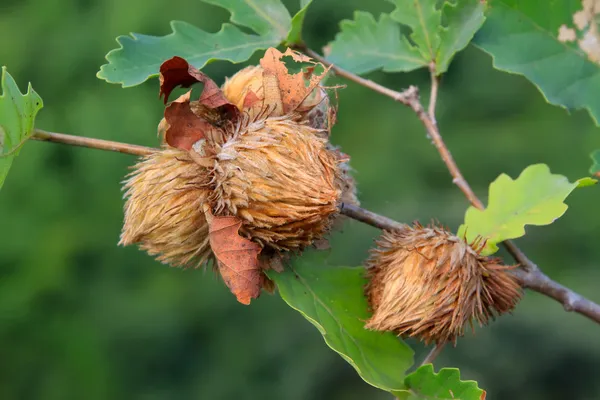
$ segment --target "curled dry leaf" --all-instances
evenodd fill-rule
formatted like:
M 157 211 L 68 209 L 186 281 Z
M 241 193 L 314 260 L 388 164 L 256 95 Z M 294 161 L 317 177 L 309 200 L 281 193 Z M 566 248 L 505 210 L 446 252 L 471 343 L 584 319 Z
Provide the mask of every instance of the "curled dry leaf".
M 269 48 L 265 53 L 264 57 L 260 60 L 260 64 L 264 71 L 263 76 L 265 80 L 265 94 L 269 89 L 273 89 L 272 85 L 277 84 L 276 88 L 281 96 L 282 108 L 283 114 L 287 114 L 297 109 L 319 84 L 330 68 L 324 68 L 324 72 L 318 75 L 314 74 L 314 67 L 309 68 L 307 72 L 299 72 L 295 74 L 290 74 L 282 58 L 289 55 L 294 61 L 304 63 L 310 63 L 315 66 L 322 65 L 314 61 L 309 57 L 288 48 L 283 54 L 275 48 Z M 269 79 L 269 77 L 276 77 L 276 83 Z M 271 86 L 266 84 L 271 82 Z
M 169 96 L 173 89 L 179 86 L 186 88 L 191 86 L 196 83 L 200 82 L 205 85 L 199 99 L 200 103 L 208 107 L 213 109 L 225 106 L 228 108 L 233 105 L 228 101 L 217 84 L 209 77 L 191 65 L 184 59 L 180 57 L 173 57 L 162 64 L 160 68 L 160 91 L 159 96 L 163 98 L 165 105 Z
M 167 143 L 172 147 L 190 151 L 194 143 L 203 138 L 214 136 L 208 132 L 220 128 L 230 121 L 235 122 L 239 115 L 239 111 L 235 105 L 231 104 L 214 81 L 180 57 L 173 57 L 162 64 L 160 68 L 160 90 L 159 95 L 167 103 L 169 96 L 174 89 L 179 86 L 187 88 L 200 81 L 204 86 L 199 99 L 191 101 L 191 91 L 180 97 L 165 108 L 164 114 L 167 125 L 165 136 Z
M 195 143 L 206 136 L 204 133 L 213 127 L 205 120 L 197 116 L 190 107 L 190 100 L 191 90 L 180 97 L 165 108 L 164 115 L 167 128 L 165 131 L 165 140 L 169 146 L 183 150 L 190 151 Z
M 241 220 L 233 215 L 224 217 L 214 216 L 207 209 L 206 214 L 209 225 L 209 237 L 211 249 L 216 257 L 219 271 L 225 283 L 240 303 L 247 305 L 254 299 L 258 297 L 264 282 L 263 274 L 259 266 L 259 261 L 258 257 L 262 249 L 260 245 L 240 236 L 238 232 L 242 224 Z

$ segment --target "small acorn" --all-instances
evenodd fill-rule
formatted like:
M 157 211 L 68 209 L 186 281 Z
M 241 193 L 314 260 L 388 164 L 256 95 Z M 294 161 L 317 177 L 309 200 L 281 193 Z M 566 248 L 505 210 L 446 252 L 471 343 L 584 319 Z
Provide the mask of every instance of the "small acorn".
M 296 252 L 321 241 L 331 228 L 343 199 L 358 202 L 348 165 L 349 158 L 331 145 L 328 140 L 333 114 L 326 91 L 320 84 L 322 77 L 309 73 L 289 74 L 280 59 L 286 55 L 303 62 L 311 59 L 290 50 L 282 53 L 269 48 L 259 66 L 245 68 L 226 81 L 222 88 L 181 58 L 175 57 L 162 64 L 160 73 L 161 93 L 166 98 L 176 86 L 188 87 L 200 81 L 205 85 L 198 100 L 191 100 L 191 91 L 168 104 L 158 130 L 164 148 L 135 164 L 125 184 L 125 218 L 120 244 L 127 245 L 135 243 L 159 260 L 174 266 L 200 266 L 210 259 L 215 259 L 222 276 L 239 301 L 247 304 L 269 283 L 261 269 L 280 268 L 282 256 L 279 252 Z
M 209 170 L 195 163 L 188 153 L 175 148 L 166 148 L 144 158 L 136 164 L 124 186 L 126 199 L 124 224 L 119 244 L 124 245 L 139 243 L 141 249 L 154 256 L 160 261 L 175 266 L 200 266 L 208 260 L 211 254 L 208 238 L 208 225 L 204 214 L 200 211 L 208 196 Z
M 241 131 L 226 142 L 215 156 L 215 167 L 213 173 L 215 185 L 209 199 L 216 213 L 227 213 L 238 216 L 243 222 L 243 231 L 256 242 L 280 250 L 300 250 L 326 234 L 337 212 L 341 191 L 336 185 L 336 174 L 341 176 L 336 155 L 327 149 L 326 140 L 316 135 L 316 130 L 304 124 L 297 123 L 285 116 L 280 118 L 259 119 L 244 126 Z
M 456 339 L 464 334 L 464 324 L 469 323 L 473 328 L 473 322 L 484 326 L 497 316 L 509 312 L 515 307 L 521 296 L 521 288 L 515 277 L 507 271 L 512 267 L 502 265 L 500 259 L 480 256 L 478 244 L 470 245 L 463 240 L 442 228 L 435 226 L 424 227 L 416 223 L 413 227 L 407 225 L 402 229 L 384 232 L 367 262 L 367 274 L 369 281 L 366 287 L 366 294 L 373 314 L 364 327 L 371 330 L 392 331 L 401 336 L 416 337 L 428 344 L 432 342 L 442 343 L 448 341 L 456 343 Z

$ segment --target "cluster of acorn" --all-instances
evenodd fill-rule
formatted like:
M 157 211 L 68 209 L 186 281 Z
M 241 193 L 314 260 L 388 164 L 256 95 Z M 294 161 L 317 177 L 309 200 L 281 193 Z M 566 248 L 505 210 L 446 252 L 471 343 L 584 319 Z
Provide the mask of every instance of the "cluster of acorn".
M 267 254 L 297 253 L 323 239 L 338 218 L 341 202 L 358 204 L 346 156 L 329 143 L 329 133 L 335 119 L 335 110 L 321 81 L 325 73 L 316 76 L 314 68 L 323 67 L 291 49 L 284 53 L 269 48 L 259 66 L 245 68 L 230 78 L 220 88 L 181 58 L 170 59 L 161 68 L 161 92 L 166 98 L 175 86 L 187 87 L 202 81 L 204 88 L 199 100 L 191 101 L 189 92 L 167 106 L 164 119 L 159 126 L 164 148 L 137 163 L 125 184 L 126 196 L 124 224 L 120 244 L 136 244 L 162 262 L 175 266 L 200 266 L 215 257 L 209 236 L 211 216 L 229 216 L 240 222 L 239 234 Z M 365 291 L 373 313 L 365 328 L 418 337 L 426 342 L 453 341 L 462 335 L 465 323 L 485 324 L 493 317 L 513 309 L 521 294 L 519 285 L 498 260 L 481 256 L 477 248 L 441 228 L 417 225 L 383 233 L 367 264 L 368 284 Z M 310 62 L 314 66 L 298 74 L 290 74 L 281 60 L 285 54 L 297 61 Z M 271 262 L 260 262 L 259 268 L 273 267 Z

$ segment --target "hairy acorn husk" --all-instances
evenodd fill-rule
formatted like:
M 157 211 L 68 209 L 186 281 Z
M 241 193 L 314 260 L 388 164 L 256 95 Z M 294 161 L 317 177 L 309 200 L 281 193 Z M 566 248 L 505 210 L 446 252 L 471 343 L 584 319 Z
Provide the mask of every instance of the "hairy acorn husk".
M 218 154 L 214 172 L 215 187 L 209 198 L 216 213 L 229 213 L 242 219 L 244 232 L 255 241 L 263 245 L 280 250 L 301 250 L 327 233 L 337 212 L 341 191 L 336 185 L 336 177 L 339 173 L 337 155 L 328 149 L 326 139 L 318 136 L 316 130 L 305 124 L 295 122 L 292 115 L 253 121 L 241 127 L 232 138 L 225 143 Z
M 511 268 L 501 264 L 499 259 L 481 256 L 478 251 L 461 239 L 441 228 L 435 226 L 425 227 L 417 224 L 397 231 L 386 231 L 380 238 L 367 263 L 368 284 L 365 291 L 373 314 L 366 324 L 366 328 L 383 331 L 392 331 L 399 335 L 418 338 L 426 343 L 453 341 L 463 335 L 465 323 L 485 325 L 497 316 L 512 311 L 521 296 L 521 288 L 518 282 L 507 270 Z
M 175 266 L 199 266 L 206 262 L 211 256 L 208 234 L 208 225 L 201 208 L 209 193 L 207 187 L 210 179 L 208 169 L 200 166 L 193 161 L 187 152 L 171 148 L 165 148 L 144 158 L 134 166 L 124 185 L 126 202 L 124 223 L 119 244 L 126 245 L 137 243 L 139 247 L 162 262 Z
M 299 121 L 313 128 L 315 134 L 325 139 L 329 138 L 332 122 L 331 104 L 325 88 L 319 85 L 301 104 L 293 115 L 288 118 L 293 121 Z M 263 68 L 259 66 L 250 66 L 241 70 L 226 80 L 222 89 L 226 97 L 242 111 L 246 97 L 251 92 L 261 100 L 265 100 L 265 89 L 263 85 Z M 335 171 L 335 185 L 341 192 L 341 201 L 348 204 L 359 205 L 355 181 L 351 173 L 351 169 L 348 162 L 349 158 L 342 153 L 328 141 L 326 145 L 328 151 L 334 152 L 338 159 L 338 167 Z M 248 118 L 253 119 L 252 114 Z
M 233 215 L 243 220 L 240 234 L 274 251 L 300 250 L 320 239 L 330 230 L 338 212 L 340 201 L 358 203 L 354 181 L 351 176 L 347 157 L 328 143 L 330 123 L 329 100 L 326 91 L 320 85 L 308 96 L 293 113 L 277 117 L 269 117 L 271 92 L 263 86 L 263 69 L 259 65 L 243 69 L 227 80 L 222 89 L 226 98 L 243 112 L 243 121 L 223 127 L 226 141 L 215 146 L 211 167 L 198 165 L 187 152 L 169 147 L 164 139 L 168 125 L 163 118 L 157 130 L 165 149 L 139 161 L 125 185 L 126 192 L 125 219 L 120 245 L 136 244 L 161 261 L 176 266 L 199 266 L 212 257 L 203 206 L 207 204 L 215 215 Z M 258 98 L 262 107 L 250 109 L 244 105 L 249 92 L 253 99 Z
M 286 139 L 287 143 L 282 144 L 281 148 L 290 145 L 286 152 L 295 147 L 294 141 L 298 140 L 302 143 L 316 144 L 320 147 L 325 142 L 325 153 L 335 156 L 337 161 L 332 165 L 329 157 L 329 167 L 324 168 L 329 172 L 322 178 L 329 185 L 329 174 L 333 172 L 335 189 L 339 190 L 338 203 L 342 202 L 355 205 L 359 204 L 355 181 L 351 174 L 351 169 L 348 163 L 349 158 L 328 142 L 332 120 L 331 106 L 327 92 L 320 85 L 307 96 L 294 113 L 284 117 L 287 122 L 285 126 L 287 131 L 294 131 L 294 125 L 300 134 L 298 138 Z M 269 95 L 268 90 L 264 88 L 263 70 L 262 66 L 251 66 L 244 69 L 227 79 L 222 89 L 226 97 L 242 111 L 247 96 L 256 96 L 260 101 L 264 101 Z M 304 247 L 311 243 L 313 239 L 321 236 L 329 230 L 331 221 L 330 215 L 335 213 L 334 230 L 342 225 L 344 217 L 336 213 L 331 204 L 314 215 L 316 219 L 320 213 L 324 216 L 323 222 L 311 227 L 305 231 L 303 237 L 296 241 L 288 239 L 289 233 L 283 235 L 279 228 L 257 238 L 259 242 L 271 244 L 277 249 L 294 249 Z M 249 217 L 245 225 L 255 232 L 265 231 L 252 226 L 251 222 L 254 218 Z M 312 128 L 313 134 L 324 140 L 315 141 L 305 134 L 312 132 L 306 126 Z M 248 116 L 249 120 L 257 120 L 257 112 L 250 112 Z M 291 210 L 281 209 L 280 216 Z M 297 200 L 303 198 L 306 194 L 298 194 Z M 314 152 L 314 145 L 305 147 Z M 291 188 L 286 181 L 283 186 Z M 266 239 L 270 235 L 275 241 Z M 236 207 L 229 209 L 235 213 Z M 299 147 L 298 154 L 303 151 Z M 314 184 L 322 185 L 322 183 L 314 182 Z M 307 174 L 300 174 L 301 178 Z M 277 245 L 276 241 L 283 241 Z M 323 191 L 325 186 L 320 186 Z M 327 195 L 325 191 L 321 195 Z M 267 227 L 268 223 L 261 227 Z M 265 133 L 256 132 L 260 135 Z

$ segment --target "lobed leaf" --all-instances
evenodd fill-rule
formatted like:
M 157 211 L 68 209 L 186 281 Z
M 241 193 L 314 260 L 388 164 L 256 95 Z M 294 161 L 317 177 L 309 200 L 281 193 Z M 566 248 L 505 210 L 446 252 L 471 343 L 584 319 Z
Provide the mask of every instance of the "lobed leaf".
M 496 0 L 491 3 L 486 23 L 473 40 L 475 44 L 493 57 L 494 67 L 500 70 L 522 75 L 535 84 L 548 102 L 566 109 L 587 109 L 597 125 L 600 118 L 600 73 L 600 36 L 598 32 L 597 19 L 598 15 L 589 14 L 585 20 L 586 11 L 581 0 L 566 0 L 558 2 L 545 3 L 529 0 Z M 600 7 L 595 13 L 600 13 Z
M 591 154 L 591 155 L 593 162 L 593 164 L 590 170 L 591 173 L 595 176 L 600 178 L 600 149 L 595 151 Z
M 278 115 L 273 113 L 278 110 L 281 114 L 287 114 L 297 109 L 319 84 L 328 72 L 329 68 L 325 68 L 321 74 L 314 73 L 314 68 L 323 65 L 314 61 L 309 57 L 288 48 L 283 54 L 275 48 L 269 48 L 261 59 L 260 64 L 264 71 L 263 77 L 271 76 L 276 78 L 274 88 L 278 92 L 277 99 L 281 102 L 270 115 Z M 286 56 L 299 63 L 308 63 L 312 66 L 309 71 L 305 72 L 290 73 L 282 58 Z
M 413 353 L 411 348 L 391 333 L 383 333 L 364 329 L 364 322 L 369 316 L 367 302 L 363 294 L 364 278 L 364 267 L 328 267 L 315 258 L 305 255 L 293 267 L 289 267 L 282 273 L 268 272 L 269 277 L 275 282 L 284 301 L 299 312 L 319 330 L 328 345 L 354 367 L 359 374 L 367 383 L 387 391 L 400 390 L 404 388 L 404 372 L 413 364 Z
M 0 189 L 3 184 L 14 159 L 24 142 L 33 134 L 35 118 L 38 111 L 44 106 L 41 97 L 35 92 L 29 83 L 27 93 L 22 94 L 12 76 L 7 72 L 5 67 L 2 68 L 1 85 L 2 93 L 0 96 Z
M 441 28 L 441 19 L 442 13 L 436 6 L 437 0 L 388 0 L 396 6 L 395 10 L 391 14 L 392 19 L 410 28 L 412 31 L 410 38 L 416 45 L 426 66 L 434 58 L 440 43 L 439 29 Z
M 476 381 L 461 381 L 459 369 L 452 368 L 444 368 L 435 374 L 432 364 L 427 364 L 422 366 L 405 378 L 406 390 L 399 391 L 394 393 L 400 400 L 440 400 L 444 399 L 453 400 L 485 400 L 486 396 L 486 392 L 478 387 Z
M 327 57 L 330 62 L 354 73 L 361 74 L 375 70 L 382 69 L 387 72 L 410 71 L 426 65 L 420 55 L 419 51 L 409 43 L 406 37 L 401 35 L 400 26 L 393 21 L 389 15 L 382 14 L 378 22 L 369 12 L 355 11 L 354 20 L 350 21 L 346 20 L 341 22 L 340 30 L 335 39 L 329 46 Z
M 252 29 L 261 36 L 266 37 L 271 37 L 280 41 L 285 38 L 289 31 L 291 26 L 291 18 L 286 8 L 280 0 L 201 0 L 207 3 L 224 8 L 231 12 L 231 22 Z
M 214 60 L 225 60 L 236 63 L 246 61 L 257 50 L 279 45 L 287 37 L 292 25 L 291 17 L 280 0 L 202 0 L 208 3 L 220 6 L 231 12 L 231 21 L 237 25 L 252 29 L 256 34 L 245 33 L 237 26 L 225 23 L 219 32 L 209 33 L 187 23 L 179 21 L 171 21 L 172 33 L 162 37 L 150 36 L 134 33 L 129 36 L 121 36 L 117 38 L 120 48 L 110 51 L 106 57 L 108 64 L 103 65 L 97 74 L 98 78 L 103 79 L 110 83 L 118 83 L 125 87 L 137 85 L 154 76 L 158 76 L 160 65 L 166 60 L 175 56 L 183 57 L 191 64 L 199 69 Z
M 552 174 L 546 164 L 536 164 L 526 168 L 515 181 L 507 175 L 502 174 L 490 184 L 488 206 L 483 211 L 471 206 L 466 212 L 464 224 L 459 227 L 458 237 L 464 237 L 467 242 L 472 243 L 482 237 L 486 242 L 482 254 L 487 255 L 492 254 L 498 250 L 497 244 L 505 240 L 521 237 L 525 234 L 525 225 L 548 225 L 564 214 L 568 207 L 564 202 L 565 198 L 577 187 L 591 184 L 588 180 L 582 180 L 571 183 L 565 176 Z
M 438 75 L 447 71 L 449 65 L 454 55 L 462 50 L 472 41 L 475 34 L 481 27 L 485 20 L 486 2 L 478 0 L 470 1 L 458 0 L 457 3 L 444 3 L 443 14 L 446 20 L 446 27 L 442 26 L 439 30 L 441 40 L 435 56 L 436 64 L 436 72 Z
M 294 16 L 291 21 L 291 26 L 288 34 L 285 41 L 287 45 L 302 44 L 302 29 L 305 16 L 309 6 L 312 2 L 312 0 L 300 0 L 301 8 Z
M 378 22 L 371 14 L 359 11 L 355 13 L 354 21 L 342 21 L 340 32 L 328 48 L 328 59 L 334 63 L 355 73 L 364 73 L 378 69 L 389 72 L 402 71 L 409 71 L 432 64 L 437 75 L 446 71 L 451 60 L 455 54 L 465 48 L 484 21 L 485 2 L 478 0 L 461 0 L 454 3 L 443 2 L 441 8 L 437 8 L 438 0 L 389 0 L 397 7 L 390 15 L 382 14 Z M 408 27 L 411 31 L 409 38 L 401 34 L 400 25 Z

